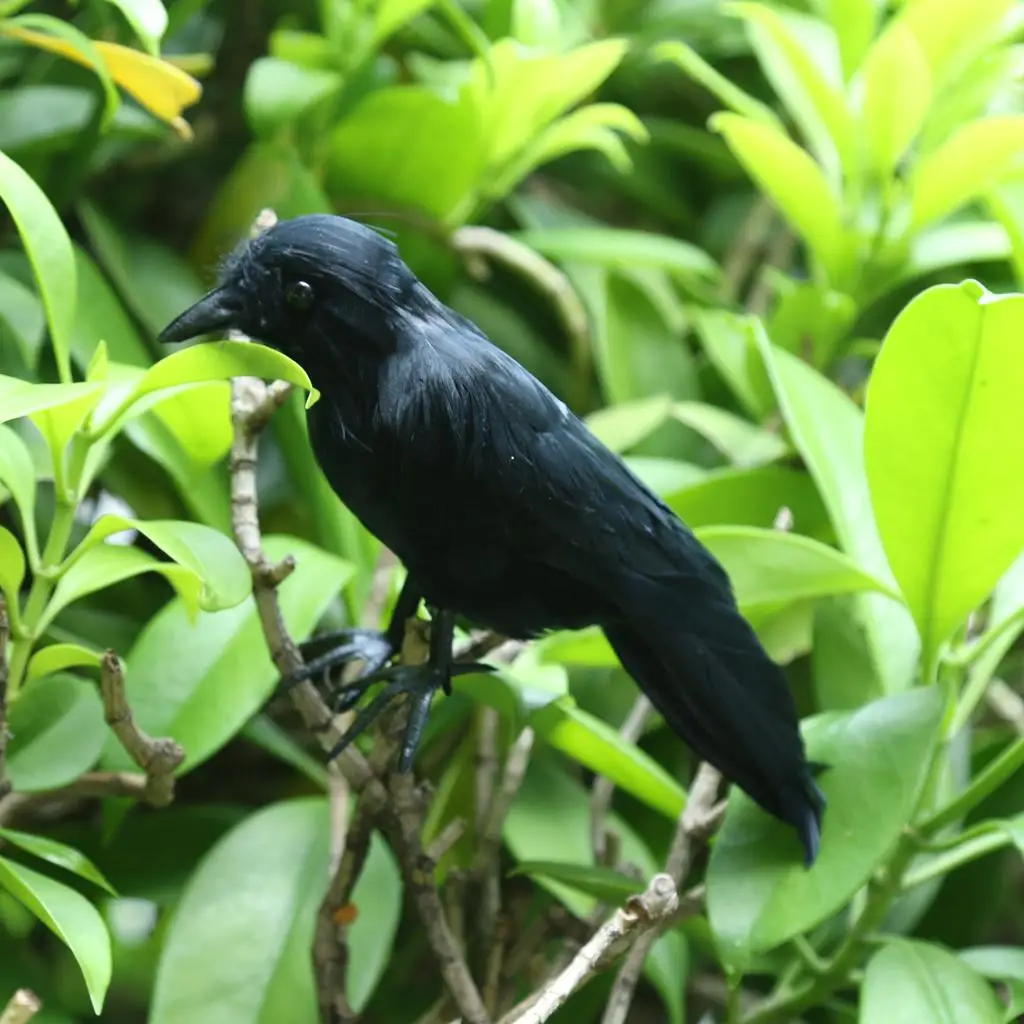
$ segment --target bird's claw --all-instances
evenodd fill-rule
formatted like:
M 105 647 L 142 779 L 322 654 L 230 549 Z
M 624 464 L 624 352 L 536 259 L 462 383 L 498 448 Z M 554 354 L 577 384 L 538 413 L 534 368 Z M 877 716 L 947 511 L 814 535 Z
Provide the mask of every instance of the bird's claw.
M 434 693 L 441 689 L 447 696 L 451 694 L 451 680 L 459 675 L 494 671 L 494 667 L 483 663 L 461 663 L 445 667 L 439 667 L 428 664 L 392 666 L 364 676 L 342 688 L 334 707 L 336 713 L 350 709 L 373 684 L 385 681 L 385 687 L 364 707 L 357 713 L 354 721 L 328 755 L 329 760 L 338 756 L 374 722 L 393 699 L 407 693 L 411 703 L 408 722 L 398 763 L 398 771 L 404 773 L 409 771 L 425 727 Z
M 321 686 L 329 695 L 348 688 L 339 685 L 331 673 L 354 661 L 363 662 L 362 669 L 357 677 L 349 682 L 358 683 L 377 675 L 395 653 L 395 648 L 384 632 L 367 629 L 347 629 L 315 638 L 301 645 L 299 649 L 305 661 L 301 669 L 282 681 L 278 689 L 278 694 L 284 694 L 303 681 L 319 678 Z

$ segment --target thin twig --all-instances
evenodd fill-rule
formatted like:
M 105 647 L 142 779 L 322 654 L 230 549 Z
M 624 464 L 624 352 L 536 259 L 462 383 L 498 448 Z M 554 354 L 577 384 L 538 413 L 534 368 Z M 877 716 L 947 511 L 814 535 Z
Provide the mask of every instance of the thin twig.
M 18 989 L 0 1014 L 0 1024 L 26 1024 L 42 1009 L 42 1004 L 39 998 L 31 991 L 27 989 Z
M 743 286 L 757 262 L 774 220 L 775 215 L 771 203 L 760 196 L 754 203 L 738 232 L 734 243 L 726 254 L 722 264 L 722 290 L 725 301 L 738 301 L 742 293 Z
M 591 840 L 595 861 L 598 865 L 615 866 L 609 862 L 606 823 L 607 814 L 611 804 L 614 792 L 614 782 L 603 776 L 599 776 L 593 784 L 590 801 L 590 824 Z M 653 708 L 647 697 L 640 693 L 619 730 L 621 737 L 629 744 L 635 743 L 641 734 Z
M 157 808 L 169 805 L 174 798 L 175 772 L 185 758 L 185 750 L 171 738 L 152 738 L 138 727 L 126 698 L 122 664 L 115 651 L 107 650 L 100 664 L 100 686 L 106 721 L 128 755 L 145 774 L 145 785 L 139 799 Z
M 565 970 L 547 986 L 524 1012 L 514 1010 L 505 1018 L 511 1024 L 543 1024 L 579 989 L 610 964 L 641 936 L 657 927 L 678 905 L 676 886 L 671 877 L 665 874 L 654 875 L 644 892 L 629 898 L 624 908 L 618 908 L 579 952 Z
M 11 784 L 6 775 L 6 750 L 9 737 L 7 722 L 7 700 L 8 678 L 7 645 L 9 634 L 9 622 L 5 598 L 0 594 L 0 802 L 11 792 Z
M 714 823 L 715 803 L 721 779 L 721 774 L 707 763 L 702 763 L 690 788 L 686 805 L 679 818 L 666 863 L 666 871 L 677 890 L 691 867 L 696 842 L 706 837 Z M 629 1011 L 646 957 L 661 933 L 661 929 L 652 929 L 639 936 L 630 950 L 614 982 L 602 1020 L 602 1024 L 624 1024 Z

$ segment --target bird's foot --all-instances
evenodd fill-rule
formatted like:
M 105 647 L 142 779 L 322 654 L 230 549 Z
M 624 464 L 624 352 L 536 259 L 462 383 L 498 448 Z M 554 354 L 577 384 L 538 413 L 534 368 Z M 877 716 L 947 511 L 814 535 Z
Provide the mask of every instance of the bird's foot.
M 336 671 L 355 660 L 364 663 L 359 676 L 348 682 L 355 683 L 376 675 L 388 662 L 395 653 L 395 648 L 384 632 L 368 629 L 351 628 L 316 637 L 298 647 L 305 663 L 302 669 L 283 680 L 278 687 L 278 694 L 284 694 L 303 681 L 317 679 L 328 697 L 346 688 L 337 680 Z
M 327 757 L 332 760 L 341 753 L 377 719 L 391 701 L 403 694 L 408 694 L 410 701 L 409 717 L 398 762 L 398 770 L 403 773 L 409 771 L 424 731 L 434 693 L 441 689 L 447 696 L 451 694 L 451 680 L 458 675 L 495 671 L 493 666 L 481 663 L 464 663 L 446 666 L 435 666 L 428 664 L 394 666 L 361 678 L 342 688 L 334 707 L 336 713 L 350 709 L 371 686 L 378 682 L 386 682 L 385 686 L 366 706 L 359 710 L 352 724 Z

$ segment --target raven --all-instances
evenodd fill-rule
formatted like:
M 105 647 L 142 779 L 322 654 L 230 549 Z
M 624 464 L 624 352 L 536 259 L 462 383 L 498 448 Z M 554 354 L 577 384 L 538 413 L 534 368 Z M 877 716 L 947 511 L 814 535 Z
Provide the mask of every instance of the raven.
M 343 691 L 342 705 L 351 708 L 374 681 L 388 684 L 358 716 L 334 753 L 342 749 L 399 693 L 411 697 L 410 721 L 398 767 L 408 771 L 434 695 L 459 672 L 487 670 L 487 666 L 452 664 L 453 615 L 522 640 L 553 630 L 600 626 L 624 667 L 677 735 L 801 838 L 807 867 L 817 856 L 824 799 L 807 760 L 788 683 L 739 611 L 725 570 L 686 526 L 556 396 L 466 319 L 440 302 L 403 262 L 394 244 L 366 225 L 334 215 L 308 215 L 280 222 L 229 257 L 216 287 L 166 327 L 159 340 L 174 343 L 232 327 L 283 352 L 303 365 L 322 397 L 307 413 L 311 442 L 319 464 L 341 501 L 406 565 L 407 578 L 387 631 L 349 630 L 333 635 L 334 649 L 310 661 L 291 685 L 355 658 L 365 662 L 362 676 Z M 427 665 L 385 667 L 400 647 L 403 627 L 423 599 L 432 613 L 431 650 Z

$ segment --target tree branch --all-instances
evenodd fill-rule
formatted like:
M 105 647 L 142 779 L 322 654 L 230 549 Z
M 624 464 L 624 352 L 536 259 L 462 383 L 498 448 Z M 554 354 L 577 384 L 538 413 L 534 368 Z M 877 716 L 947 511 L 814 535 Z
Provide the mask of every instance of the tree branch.
M 38 997 L 31 991 L 27 989 L 18 989 L 0 1014 L 0 1024 L 26 1024 L 42 1009 L 42 1004 Z

